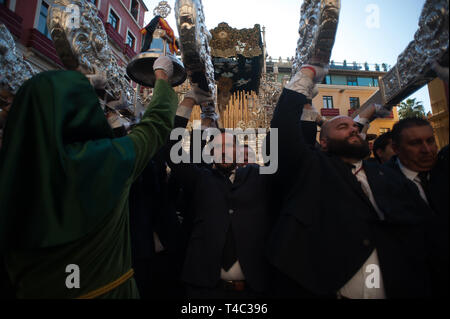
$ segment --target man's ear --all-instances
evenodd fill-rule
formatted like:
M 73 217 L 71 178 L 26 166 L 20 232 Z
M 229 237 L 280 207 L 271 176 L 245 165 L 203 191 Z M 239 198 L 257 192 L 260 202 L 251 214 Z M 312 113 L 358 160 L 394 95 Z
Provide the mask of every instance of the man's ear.
M 377 149 L 376 152 L 375 152 L 379 159 L 380 158 L 381 160 L 382 156 L 382 150 L 381 149 Z
M 399 145 L 394 142 L 392 142 L 392 148 L 395 154 L 398 156 L 400 151 Z

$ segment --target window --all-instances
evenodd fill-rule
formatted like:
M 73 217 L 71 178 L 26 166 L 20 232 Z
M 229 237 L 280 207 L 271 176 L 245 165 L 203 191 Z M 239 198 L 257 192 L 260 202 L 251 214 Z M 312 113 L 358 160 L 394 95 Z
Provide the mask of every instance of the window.
M 373 81 L 374 81 L 374 85 L 375 87 L 379 87 L 379 83 L 377 78 L 374 78 Z
M 138 18 L 139 10 L 139 5 L 138 1 L 134 0 L 131 1 L 131 6 L 130 10 L 131 14 L 135 19 L 137 22 Z
M 350 105 L 351 109 L 355 110 L 360 108 L 360 102 L 359 97 L 350 97 Z
M 333 97 L 331 96 L 325 96 L 323 97 L 324 107 L 326 109 L 332 109 L 334 108 L 333 103 Z
M 47 27 L 47 19 L 49 6 L 46 2 L 42 1 L 41 5 L 40 10 L 38 25 L 38 31 L 50 39 L 51 39 L 50 34 Z
M 129 31 L 127 32 L 126 45 L 127 45 L 132 49 L 134 50 L 135 48 L 135 38 Z
M 336 75 L 332 75 L 331 78 L 331 84 L 336 85 L 347 85 L 347 78 L 346 76 Z
M 119 26 L 120 20 L 118 16 L 111 10 L 108 19 L 108 23 L 112 25 L 113 28 L 117 31 L 119 31 Z
M 358 77 L 357 80 L 359 86 L 364 86 L 371 87 L 375 86 L 373 84 L 373 78 L 369 77 Z
M 332 84 L 331 76 L 330 75 L 326 75 L 325 80 L 325 84 L 330 85 Z
M 358 86 L 357 77 L 355 76 L 348 76 L 347 79 L 347 85 L 350 86 Z

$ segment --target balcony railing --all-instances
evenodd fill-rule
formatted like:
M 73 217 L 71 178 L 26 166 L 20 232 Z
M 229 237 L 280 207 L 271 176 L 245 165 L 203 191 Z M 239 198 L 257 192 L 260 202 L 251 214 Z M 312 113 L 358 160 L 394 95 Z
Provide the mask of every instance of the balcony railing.
M 123 51 L 124 50 L 125 42 L 123 38 L 114 28 L 110 23 L 105 23 L 105 29 L 107 34 L 110 38 L 117 46 L 119 49 Z
M 131 59 L 136 55 L 136 53 L 129 45 L 125 44 L 124 49 L 124 51 L 123 51 L 125 55 Z
M 353 62 L 349 63 L 345 61 L 343 62 L 337 62 L 331 61 L 329 65 L 330 69 L 339 70 L 351 70 L 360 71 L 383 72 L 387 72 L 393 67 L 384 63 L 380 64 L 359 63 Z M 282 67 L 292 67 L 294 59 L 290 58 L 285 59 L 282 58 L 278 59 L 267 59 L 266 62 L 267 67 L 270 68 L 275 66 Z
M 63 67 L 63 64 L 58 56 L 55 48 L 53 42 L 44 35 L 37 29 L 32 29 L 28 41 L 28 46 L 33 48 L 54 62 Z
M 332 108 L 334 109 L 328 109 L 322 108 L 321 111 L 321 115 L 324 116 L 329 116 L 327 117 L 334 116 L 339 116 L 340 114 L 340 109 Z
M 12 34 L 17 37 L 17 39 L 21 38 L 22 34 L 22 24 L 23 18 L 18 15 L 12 11 L 8 9 L 5 5 L 0 5 L 0 23 L 4 23 L 5 25 L 11 33 Z

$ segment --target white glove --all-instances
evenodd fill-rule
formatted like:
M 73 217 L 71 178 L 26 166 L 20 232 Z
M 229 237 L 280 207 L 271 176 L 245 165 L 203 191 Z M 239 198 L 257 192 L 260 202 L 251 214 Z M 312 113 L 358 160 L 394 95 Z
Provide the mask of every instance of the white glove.
M 291 80 L 285 87 L 285 88 L 296 92 L 302 94 L 308 99 L 312 100 L 312 97 L 315 85 L 313 81 L 309 76 L 304 73 L 299 71 L 295 75 Z
M 190 98 L 194 100 L 197 105 L 204 106 L 212 104 L 214 104 L 214 100 L 210 92 L 205 91 L 198 87 L 198 85 L 194 84 L 193 84 L 191 89 L 185 96 L 186 98 Z
M 173 76 L 173 63 L 171 59 L 167 56 L 161 56 L 155 61 L 153 67 L 154 71 L 159 70 L 163 70 L 167 75 L 169 79 Z
M 301 121 L 317 122 L 318 116 L 319 118 L 319 113 L 316 108 L 312 105 L 305 105 L 304 109 L 303 107 L 303 112 L 301 117 Z
M 312 70 L 315 74 L 315 76 L 313 80 L 316 84 L 321 83 L 322 83 L 325 77 L 328 73 L 329 70 L 328 67 L 329 66 L 323 67 L 318 66 L 314 65 L 306 64 L 302 66 L 301 69 L 306 68 Z

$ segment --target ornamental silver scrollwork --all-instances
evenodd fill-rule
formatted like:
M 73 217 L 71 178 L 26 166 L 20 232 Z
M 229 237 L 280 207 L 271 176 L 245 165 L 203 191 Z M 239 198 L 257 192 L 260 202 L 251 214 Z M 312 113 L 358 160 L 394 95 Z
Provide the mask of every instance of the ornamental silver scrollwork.
M 23 83 L 34 75 L 38 73 L 16 50 L 15 42 L 13 37 L 6 26 L 4 24 L 0 24 L 0 89 L 5 90 L 13 94 L 15 94 Z
M 200 88 L 211 93 L 215 101 L 216 99 L 216 90 L 214 74 L 214 67 L 212 61 L 210 43 L 212 37 L 205 24 L 205 17 L 201 0 L 177 0 L 175 6 L 176 21 L 180 37 L 180 42 L 183 58 L 183 62 L 185 66 L 191 82 L 198 84 Z M 202 117 L 210 118 L 214 120 L 218 120 L 218 115 L 216 114 L 214 105 L 202 106 Z
M 444 63 L 443 59 L 448 56 L 449 40 L 449 4 L 448 0 L 427 0 L 424 5 L 419 21 L 419 27 L 415 34 L 414 39 L 399 56 L 396 64 L 380 81 L 384 104 L 393 106 L 436 77 L 430 72 L 431 66 L 434 62 Z
M 165 19 L 166 18 L 170 15 L 172 9 L 168 2 L 166 1 L 160 1 L 158 5 L 154 10 L 153 12 L 154 16 L 156 16 L 158 15 Z
M 323 65 L 327 65 L 330 59 L 331 53 L 335 40 L 339 18 L 340 8 L 340 0 L 304 0 L 301 9 L 301 16 L 299 30 L 299 38 L 292 70 L 292 75 L 299 71 L 300 67 L 307 63 L 315 63 Z
M 126 73 L 124 68 L 120 67 L 108 43 L 108 36 L 102 21 L 98 15 L 98 11 L 95 5 L 88 1 L 84 0 L 54 0 L 53 4 L 51 5 L 47 19 L 47 25 L 55 46 L 57 53 L 65 67 L 70 70 L 77 70 L 85 74 L 101 74 L 107 79 L 106 89 L 109 95 L 116 100 L 122 100 L 125 107 L 131 109 L 136 107 L 135 103 L 140 103 L 140 99 L 125 76 Z

